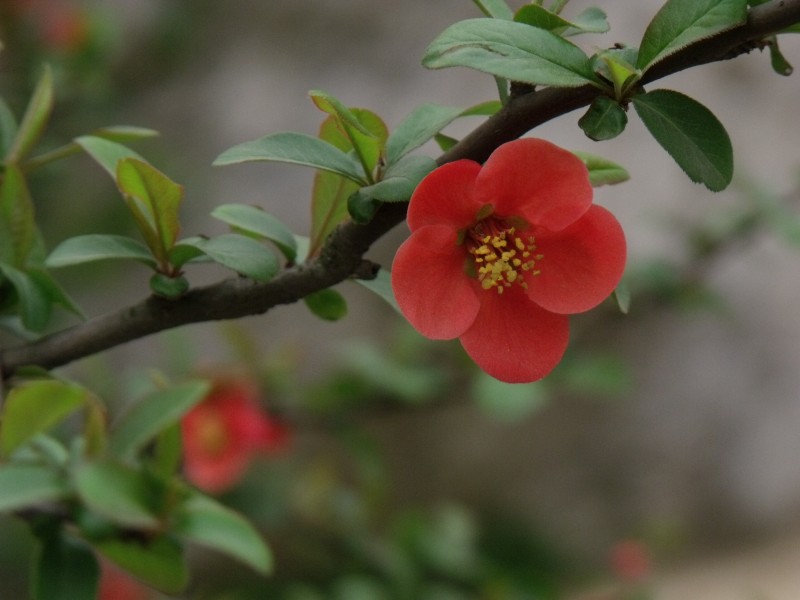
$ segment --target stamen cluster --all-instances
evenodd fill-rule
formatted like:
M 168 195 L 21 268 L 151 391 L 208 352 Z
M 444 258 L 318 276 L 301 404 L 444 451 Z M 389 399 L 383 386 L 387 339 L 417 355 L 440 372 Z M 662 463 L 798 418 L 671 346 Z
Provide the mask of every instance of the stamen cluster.
M 516 282 L 525 290 L 528 286 L 522 273 L 526 272 L 534 276 L 539 275 L 541 271 L 535 268 L 537 262 L 543 258 L 542 254 L 533 254 L 537 248 L 534 236 L 519 236 L 515 228 L 498 219 L 485 219 L 468 231 L 466 244 L 468 251 L 472 256 L 476 267 L 476 275 L 484 290 L 496 289 L 498 294 L 502 294 L 504 289 Z

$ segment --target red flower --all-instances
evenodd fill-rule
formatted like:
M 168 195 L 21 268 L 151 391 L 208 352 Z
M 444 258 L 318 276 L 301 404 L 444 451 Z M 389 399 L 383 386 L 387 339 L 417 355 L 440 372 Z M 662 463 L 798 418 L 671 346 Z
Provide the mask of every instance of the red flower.
M 184 468 L 187 479 L 208 492 L 220 492 L 234 485 L 241 478 L 255 455 L 281 449 L 288 440 L 288 431 L 283 425 L 264 412 L 260 406 L 258 390 L 249 382 L 238 379 L 217 381 L 208 396 L 185 415 L 181 423 L 184 448 Z
M 401 245 L 394 260 L 392 282 L 396 299 L 404 315 L 419 332 L 432 339 L 459 339 L 468 354 L 487 373 L 506 382 L 530 382 L 544 377 L 558 364 L 566 348 L 569 334 L 567 315 L 592 309 L 611 293 L 621 278 L 626 257 L 625 237 L 618 222 L 609 211 L 592 204 L 592 190 L 585 165 L 571 153 L 543 140 L 521 139 L 500 146 L 483 165 L 465 159 L 442 165 L 427 176 L 414 191 L 408 210 L 409 239 Z
M 637 583 L 643 581 L 650 575 L 651 569 L 651 560 L 648 550 L 644 544 L 635 540 L 624 540 L 613 546 L 610 556 L 611 567 L 614 574 L 623 581 L 629 583 Z

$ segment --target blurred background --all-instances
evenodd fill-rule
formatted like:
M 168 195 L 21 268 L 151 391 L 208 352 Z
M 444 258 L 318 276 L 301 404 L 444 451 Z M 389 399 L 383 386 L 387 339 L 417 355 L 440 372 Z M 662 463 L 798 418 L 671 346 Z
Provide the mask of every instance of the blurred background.
M 338 286 L 349 302 L 349 315 L 336 323 L 318 321 L 301 303 L 234 323 L 198 325 L 133 343 L 68 367 L 68 371 L 114 403 L 126 404 L 154 368 L 171 375 L 232 370 L 260 383 L 265 405 L 289 424 L 291 447 L 259 460 L 224 499 L 262 525 L 278 558 L 275 580 L 264 583 L 230 570 L 220 576 L 207 564 L 188 598 L 276 597 L 296 600 L 320 598 L 544 598 L 800 598 L 800 468 L 800 320 L 798 316 L 800 227 L 799 80 L 774 74 L 765 51 L 677 74 L 655 85 L 685 92 L 710 108 L 726 126 L 734 145 L 736 176 L 731 188 L 717 195 L 691 183 L 631 112 L 629 127 L 619 138 L 598 145 L 577 128 L 578 113 L 569 114 L 532 132 L 569 149 L 598 153 L 628 168 L 630 182 L 597 189 L 595 199 L 618 215 L 629 241 L 630 311 L 624 316 L 613 302 L 573 320 L 574 339 L 567 357 L 552 377 L 532 386 L 503 386 L 474 371 L 456 343 L 432 344 L 420 338 L 383 302 L 355 284 Z M 310 89 L 323 89 L 348 105 L 377 111 L 391 128 L 421 102 L 468 106 L 497 97 L 493 78 L 463 69 L 428 71 L 419 66 L 426 45 L 448 24 L 480 15 L 470 0 L 379 2 L 364 0 L 233 0 L 4 0 L 0 6 L 0 93 L 19 115 L 45 61 L 55 67 L 57 102 L 48 141 L 54 146 L 103 125 L 124 124 L 155 128 L 161 136 L 135 148 L 187 190 L 182 216 L 184 236 L 224 231 L 208 214 L 218 203 L 258 204 L 302 235 L 308 231 L 312 171 L 286 165 L 256 164 L 211 168 L 215 156 L 235 144 L 282 130 L 316 134 L 323 117 L 306 97 Z M 43 170 L 33 184 L 37 208 L 49 247 L 70 236 L 93 232 L 133 234 L 134 229 L 111 181 L 89 158 L 77 157 Z M 91 317 L 147 295 L 147 270 L 127 263 L 61 271 L 58 278 Z M 661 1 L 603 1 L 612 31 L 575 39 L 588 52 L 622 43 L 636 45 Z M 3 522 L 0 574 L 11 593 L 22 597 L 25 581 L 14 582 L 26 540 L 18 524 Z M 375 247 L 370 257 L 386 266 L 407 232 L 400 226 Z M 197 286 L 227 276 L 222 270 L 202 269 L 187 274 Z M 800 42 L 785 35 L 780 44 L 789 62 L 800 62 Z M 457 139 L 480 121 L 461 119 L 445 131 Z M 569 18 L 593 3 L 573 0 L 563 14 Z

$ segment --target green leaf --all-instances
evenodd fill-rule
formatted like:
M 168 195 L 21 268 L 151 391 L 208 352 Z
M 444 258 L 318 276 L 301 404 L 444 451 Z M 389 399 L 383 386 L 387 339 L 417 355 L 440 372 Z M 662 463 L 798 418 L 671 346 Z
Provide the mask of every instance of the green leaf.
M 628 180 L 630 176 L 626 169 L 614 162 L 599 156 L 584 152 L 577 151 L 572 152 L 581 159 L 587 167 L 591 185 L 595 187 L 620 183 Z
M 174 246 L 180 231 L 179 208 L 183 198 L 183 186 L 176 183 L 146 162 L 135 158 L 124 158 L 118 162 L 116 177 L 117 184 L 148 246 L 159 261 L 167 263 L 169 250 Z
M 155 486 L 154 481 L 148 478 L 141 472 L 121 464 L 110 462 L 88 463 L 78 468 L 74 474 L 74 482 L 78 493 L 85 505 L 110 520 L 123 526 L 143 529 L 156 530 L 160 524 L 155 507 L 159 491 Z
M 70 492 L 68 484 L 61 474 L 49 467 L 41 466 L 14 464 L 0 465 L 0 512 L 12 512 L 38 505 L 57 501 L 68 496 Z
M 605 33 L 610 29 L 605 13 L 600 9 L 595 7 L 586 8 L 575 20 L 570 21 L 555 13 L 537 4 L 529 4 L 520 8 L 514 16 L 514 21 L 547 30 L 562 36 L 585 32 L 594 33 Z
M 398 314 L 402 314 L 394 296 L 391 284 L 391 271 L 382 268 L 378 272 L 375 278 L 370 280 L 364 279 L 353 279 L 356 283 L 376 294 L 389 304 Z
M 608 96 L 600 95 L 595 98 L 587 111 L 578 121 L 579 126 L 590 139 L 597 141 L 612 139 L 624 131 L 628 121 L 626 112 L 620 104 Z
M 747 17 L 747 0 L 668 0 L 662 7 L 648 26 L 639 47 L 639 53 L 636 66 L 643 71 L 668 56 L 695 42 L 715 35 L 744 23 Z
M 269 135 L 253 141 L 243 143 L 226 150 L 214 161 L 214 165 L 227 165 L 253 161 L 275 161 L 303 165 L 336 173 L 364 186 L 368 183 L 360 165 L 349 156 L 334 146 L 320 139 L 300 133 L 287 132 Z
M 783 76 L 790 76 L 793 72 L 793 66 L 789 63 L 780 50 L 778 43 L 777 36 L 771 36 L 768 40 L 768 47 L 770 54 L 770 60 L 771 66 L 776 73 Z
M 100 572 L 99 566 L 94 554 L 84 543 L 70 539 L 60 532 L 56 532 L 47 536 L 42 540 L 34 568 L 32 587 L 34 600 L 95 600 Z
M 373 218 L 380 206 L 382 202 L 361 191 L 365 188 L 359 188 L 347 198 L 347 209 L 354 222 L 361 224 L 366 224 Z
M 89 135 L 98 137 L 115 142 L 120 143 L 130 142 L 159 136 L 159 131 L 153 129 L 135 126 L 120 125 L 103 127 L 93 131 Z
M 28 276 L 38 287 L 46 299 L 47 305 L 59 305 L 71 312 L 80 318 L 85 320 L 85 316 L 80 308 L 76 305 L 74 301 L 52 276 L 47 270 L 35 268 L 27 271 Z
M 14 268 L 9 265 L 0 263 L 0 272 L 12 285 L 16 293 L 18 305 L 18 310 L 22 323 L 29 332 L 41 332 L 48 324 L 51 314 L 51 302 L 46 290 L 42 289 L 34 278 L 27 273 Z
M 45 264 L 48 268 L 59 268 L 103 260 L 120 259 L 135 260 L 151 267 L 156 267 L 156 262 L 148 248 L 136 240 L 121 235 L 93 234 L 88 234 L 67 239 L 57 246 L 46 259 Z
M 493 75 L 531 84 L 570 87 L 599 83 L 592 69 L 590 60 L 581 49 L 562 38 L 547 31 L 519 23 L 495 19 L 472 19 L 453 24 L 435 39 L 428 48 L 423 59 L 423 65 L 429 68 L 441 68 L 455 66 L 470 67 Z
M 212 260 L 241 274 L 258 281 L 267 281 L 276 275 L 280 268 L 278 261 L 274 253 L 257 241 L 251 238 L 236 234 L 224 234 L 210 239 L 194 238 L 181 241 L 176 249 L 185 246 L 190 246 L 203 253 Z
M 472 0 L 482 12 L 488 17 L 507 20 L 511 20 L 514 16 L 512 11 L 504 0 Z
M 211 216 L 228 224 L 236 230 L 257 236 L 274 242 L 288 260 L 294 261 L 297 254 L 297 244 L 291 231 L 281 222 L 273 216 L 258 207 L 240 204 L 225 204 L 217 207 L 212 211 Z
M 649 131 L 693 181 L 702 183 L 712 191 L 720 191 L 730 183 L 733 173 L 733 151 L 727 132 L 715 116 L 703 105 L 683 94 L 669 90 L 656 90 L 632 97 L 635 109 Z
M 497 101 L 486 102 L 464 109 L 433 104 L 423 104 L 414 109 L 397 127 L 389 136 L 386 145 L 386 157 L 387 165 L 391 166 L 405 155 L 433 138 L 445 127 L 457 118 L 469 116 L 487 116 L 495 113 L 503 106 Z
M 318 90 L 308 92 L 316 106 L 322 111 L 334 116 L 350 142 L 364 170 L 364 174 L 367 181 L 373 181 L 372 173 L 382 153 L 387 134 L 386 126 L 377 114 L 361 109 L 350 109 L 345 106 L 336 98 Z M 367 117 L 372 127 L 368 127 L 361 121 Z
M 386 156 L 387 164 L 392 165 L 403 156 L 428 141 L 443 128 L 449 124 L 463 113 L 463 109 L 432 104 L 423 104 L 412 111 L 397 127 L 389 136 L 386 146 Z
M 9 150 L 17 133 L 18 127 L 16 120 L 13 113 L 4 100 L 0 97 L 0 156 L 6 156 Z
M 85 405 L 89 396 L 88 391 L 77 385 L 53 379 L 46 379 L 24 383 L 12 389 L 4 402 L 0 432 L 0 451 L 5 457 L 40 433 L 44 432 L 61 422 L 68 416 Z
M 321 319 L 329 321 L 336 321 L 345 317 L 347 313 L 347 303 L 343 296 L 335 290 L 329 288 L 308 295 L 304 298 L 304 302 L 311 312 Z
M 361 188 L 360 193 L 366 197 L 381 201 L 392 202 L 408 201 L 419 183 L 427 175 L 436 168 L 437 164 L 432 158 L 425 156 L 410 156 L 406 155 L 388 169 L 383 180 L 375 184 Z
M 165 429 L 176 423 L 196 404 L 205 397 L 211 387 L 204 381 L 190 381 L 166 389 L 157 391 L 137 402 L 125 413 L 112 429 L 110 450 L 113 455 L 123 460 L 131 458 L 161 433 Z
M 151 586 L 167 594 L 177 594 L 185 588 L 188 582 L 188 570 L 184 560 L 182 547 L 172 538 L 162 535 L 155 538 L 146 539 L 115 539 L 93 543 L 94 547 L 109 560 Z
M 34 206 L 24 176 L 19 168 L 12 164 L 6 164 L 0 183 L 0 261 L 19 268 L 25 265 L 35 242 L 36 228 L 34 213 Z
M 347 205 L 348 199 L 360 186 L 351 180 L 329 171 L 317 170 L 314 177 L 311 206 L 311 223 L 309 257 L 313 257 L 318 253 L 327 237 L 337 225 L 348 218 Z M 336 118 L 331 115 L 322 122 L 318 135 L 320 139 L 332 145 L 344 153 L 348 153 L 353 150 L 352 143 L 343 132 Z
M 262 537 L 252 525 L 242 517 L 209 497 L 196 493 L 188 498 L 178 513 L 174 529 L 175 533 L 191 541 L 228 555 L 242 562 L 262 574 L 268 574 L 272 569 L 273 563 L 271 554 Z
M 46 65 L 43 73 L 38 82 L 30 100 L 11 146 L 6 156 L 6 163 L 17 163 L 29 153 L 38 141 L 42 134 L 52 111 L 54 101 L 53 92 L 53 77 L 51 68 Z
M 95 136 L 88 135 L 76 138 L 75 142 L 101 166 L 116 182 L 117 172 L 117 166 L 120 161 L 124 159 L 133 158 L 144 161 L 140 155 L 131 149 L 119 143 Z

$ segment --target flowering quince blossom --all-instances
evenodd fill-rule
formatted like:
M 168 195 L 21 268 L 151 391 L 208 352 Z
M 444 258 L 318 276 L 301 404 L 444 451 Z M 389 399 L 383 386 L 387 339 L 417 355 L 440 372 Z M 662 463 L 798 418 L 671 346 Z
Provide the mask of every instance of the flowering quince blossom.
M 559 363 L 567 346 L 569 334 L 568 315 L 587 311 L 600 303 L 614 290 L 622 275 L 626 258 L 626 244 L 621 226 L 609 211 L 592 203 L 593 192 L 584 163 L 573 154 L 549 142 L 527 138 L 506 143 L 495 150 L 483 166 L 474 161 L 460 160 L 440 166 L 423 179 L 410 199 L 407 220 L 412 235 L 399 247 L 392 268 L 392 288 L 401 311 L 420 334 L 435 340 L 459 338 L 466 352 L 483 370 L 499 380 L 516 383 L 540 380 Z
M 243 475 L 255 455 L 283 449 L 288 439 L 288 432 L 285 426 L 264 412 L 259 403 L 259 394 L 255 385 L 244 379 L 221 379 L 216 381 L 209 395 L 186 414 L 181 422 L 182 436 L 184 448 L 184 469 L 187 480 L 209 492 L 221 492 L 235 485 Z

